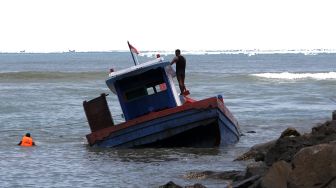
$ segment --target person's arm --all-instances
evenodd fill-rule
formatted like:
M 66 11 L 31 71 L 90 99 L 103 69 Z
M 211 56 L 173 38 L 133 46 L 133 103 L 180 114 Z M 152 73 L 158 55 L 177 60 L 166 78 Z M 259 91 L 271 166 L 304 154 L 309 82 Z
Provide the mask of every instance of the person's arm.
M 21 145 L 22 141 L 21 141 L 16 145 Z
M 177 56 L 175 57 L 174 58 L 170 64 L 172 65 L 178 61 L 178 57 Z

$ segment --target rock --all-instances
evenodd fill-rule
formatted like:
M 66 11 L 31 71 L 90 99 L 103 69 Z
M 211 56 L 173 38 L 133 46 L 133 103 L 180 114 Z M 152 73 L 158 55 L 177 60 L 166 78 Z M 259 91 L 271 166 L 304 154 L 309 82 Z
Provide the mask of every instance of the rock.
M 329 188 L 336 187 L 336 120 L 332 120 L 314 127 L 311 133 L 301 134 L 293 128 L 286 129 L 277 140 L 253 146 L 249 151 L 240 156 L 236 160 L 243 160 L 254 159 L 259 162 L 249 164 L 246 169 L 246 173 L 243 181 L 234 182 L 234 187 L 262 188 L 275 187 L 286 187 L 293 188 L 314 187 Z
M 257 162 L 260 161 L 264 161 L 265 159 L 265 154 L 261 152 L 257 152 L 259 153 L 256 153 L 254 160 Z
M 245 133 L 256 133 L 256 131 L 248 131 Z
M 325 184 L 326 185 L 324 185 L 320 187 L 327 188 L 335 188 L 336 186 L 336 177 L 335 177 L 330 181 Z
M 324 187 L 335 184 L 336 172 L 336 144 L 323 144 L 304 148 L 295 155 L 292 163 L 293 169 L 288 180 L 289 187 L 301 188 L 308 187 Z
M 219 172 L 215 173 L 213 176 L 209 177 L 215 179 L 230 180 L 237 181 L 243 179 L 245 175 L 245 171 L 226 171 L 224 172 Z
M 214 179 L 231 180 L 239 180 L 244 178 L 245 172 L 243 171 L 232 171 L 218 172 L 208 171 L 204 171 L 202 172 L 190 172 L 185 175 L 184 174 L 184 178 L 189 179 Z
M 206 188 L 204 185 L 197 183 L 191 186 L 185 186 L 185 188 Z
M 166 184 L 159 187 L 160 188 L 183 188 L 182 186 L 178 185 L 171 181 Z M 197 183 L 196 184 L 188 186 L 184 186 L 184 188 L 205 188 L 207 187 L 201 184 Z
M 280 137 L 265 155 L 265 161 L 267 165 L 271 166 L 275 162 L 280 160 L 284 160 L 288 162 L 291 162 L 294 155 L 301 149 L 305 147 L 310 146 L 326 143 L 329 143 L 336 140 L 336 121 L 328 121 L 323 124 L 312 128 L 312 132 L 309 134 L 305 134 L 300 136 L 292 137 Z
M 246 188 L 254 184 L 260 177 L 260 175 L 257 175 L 250 177 L 244 180 L 234 183 L 232 187 L 235 188 Z
M 180 186 L 171 181 L 166 184 L 159 187 L 160 188 L 182 188 L 182 186 Z
M 269 170 L 261 180 L 261 187 L 264 188 L 283 188 L 287 187 L 287 180 L 291 171 L 292 171 L 291 166 L 291 165 L 284 161 L 278 161 L 271 166 Z
M 201 172 L 188 172 L 185 176 L 184 174 L 184 178 L 189 179 L 205 179 L 214 174 L 216 173 L 212 171 L 203 171 Z
M 305 136 L 300 136 L 298 137 L 286 137 L 280 138 L 275 142 L 274 146 L 269 149 L 265 156 L 265 163 L 270 166 L 275 162 L 281 160 L 283 160 L 287 162 L 291 162 L 292 159 L 295 154 L 302 148 L 306 146 L 310 146 L 312 145 L 311 140 L 310 140 Z
M 268 170 L 269 168 L 265 163 L 260 161 L 261 162 L 256 162 L 249 164 L 246 168 L 246 173 L 244 178 L 246 179 L 247 178 L 257 175 L 263 176 Z
M 336 121 L 334 120 L 332 121 L 328 121 L 321 125 L 316 126 L 312 128 L 312 135 L 315 136 L 321 135 L 322 136 L 328 135 L 332 135 L 336 134 Z M 333 139 L 336 138 L 336 137 L 333 137 Z
M 287 137 L 295 136 L 293 137 L 300 136 L 302 135 L 294 128 L 290 127 L 288 128 L 284 131 L 282 133 L 280 137 L 280 138 Z
M 277 140 L 273 140 L 266 143 L 260 144 L 258 144 L 254 146 L 247 152 L 240 156 L 235 159 L 235 161 L 239 161 L 246 160 L 254 159 L 262 154 L 266 155 L 265 154 L 269 151 L 268 150 L 273 147 L 276 141 Z
M 336 120 L 332 120 L 314 127 L 311 133 L 301 134 L 293 128 L 289 128 L 283 131 L 279 139 L 262 144 L 255 145 L 247 152 L 234 160 L 246 160 L 253 159 L 258 162 L 250 163 L 244 172 L 238 171 L 215 172 L 211 171 L 195 172 L 191 172 L 184 176 L 186 179 L 206 179 L 210 178 L 228 180 L 233 184 L 223 185 L 225 187 L 246 188 L 283 188 L 281 187 L 296 188 L 314 187 L 325 188 L 336 188 Z M 169 181 L 166 185 L 161 186 L 162 188 L 169 187 L 182 187 Z M 201 183 L 185 187 L 204 187 Z

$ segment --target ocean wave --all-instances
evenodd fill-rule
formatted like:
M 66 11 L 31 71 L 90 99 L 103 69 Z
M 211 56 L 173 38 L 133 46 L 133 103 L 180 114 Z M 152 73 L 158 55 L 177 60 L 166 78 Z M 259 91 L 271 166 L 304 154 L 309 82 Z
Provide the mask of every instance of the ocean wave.
M 326 80 L 331 79 L 336 79 L 336 72 L 315 73 L 294 73 L 286 72 L 283 72 L 279 73 L 266 73 L 252 74 L 252 76 L 253 76 L 270 79 L 279 79 L 288 80 L 307 79 Z
M 336 53 L 336 49 L 283 49 L 273 50 L 251 49 L 238 49 L 236 50 L 183 50 L 182 52 L 183 54 L 192 55 L 211 55 L 228 54 L 232 55 L 243 54 L 250 56 L 261 54 L 301 54 L 310 56 L 314 55 L 323 54 L 331 54 Z M 161 56 L 174 55 L 175 51 L 169 51 L 159 50 L 157 51 L 142 51 L 139 55 L 139 56 L 150 57 L 155 57 L 157 53 L 161 55 Z
M 336 54 L 336 49 L 321 49 L 222 49 L 200 50 L 195 50 L 181 49 L 183 54 L 192 55 L 211 55 L 228 54 L 232 55 L 243 54 L 250 56 L 262 54 L 301 54 L 310 56 L 314 55 L 325 54 Z M 27 52 L 23 53 L 17 52 L 0 52 L 0 55 L 13 55 L 17 54 L 21 55 L 46 54 L 52 54 L 57 55 L 61 54 L 66 55 L 70 54 L 74 55 L 74 54 L 78 55 L 82 54 L 97 54 L 122 53 L 129 54 L 129 50 L 113 50 L 111 51 L 85 51 L 65 52 L 61 51 L 49 52 Z M 176 51 L 172 50 L 144 50 L 140 52 L 139 56 L 152 58 L 159 54 L 162 56 L 174 55 Z
M 18 72 L 13 71 L 15 72 L 0 72 L 0 80 L 2 81 L 21 80 L 25 81 L 38 80 L 42 81 L 45 80 L 56 80 L 85 79 L 83 80 L 90 79 L 100 79 L 104 80 L 108 77 L 108 73 L 106 72 L 67 72 L 53 71 L 55 72 L 47 71 L 16 71 Z

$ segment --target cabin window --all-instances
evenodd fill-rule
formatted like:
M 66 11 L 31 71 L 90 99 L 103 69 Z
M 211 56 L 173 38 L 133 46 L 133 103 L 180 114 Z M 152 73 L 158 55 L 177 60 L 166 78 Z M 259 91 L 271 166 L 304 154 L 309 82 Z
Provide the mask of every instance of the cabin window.
M 121 80 L 118 80 L 116 84 L 120 87 L 120 90 L 123 94 L 125 101 L 130 101 L 137 100 L 143 97 L 152 95 L 156 95 L 156 94 L 167 90 L 167 86 L 164 80 L 163 68 L 159 68 L 150 70 L 141 74 L 129 77 L 127 77 Z
M 157 93 L 162 92 L 166 90 L 167 90 L 166 84 L 164 83 L 160 83 L 162 84 L 155 84 L 157 85 L 149 84 L 147 86 L 138 88 L 125 92 L 125 97 L 127 101 L 133 100 L 144 96 L 153 95 Z
M 148 87 L 147 90 L 148 95 L 151 95 L 156 93 L 155 88 L 156 87 Z
M 157 91 L 163 91 L 167 90 L 167 88 L 166 83 L 162 83 L 160 84 L 155 86 L 157 89 Z
M 164 83 L 159 84 L 154 85 L 152 84 L 148 85 L 147 89 L 147 93 L 148 95 L 152 95 L 166 90 L 167 88 L 166 89 L 166 84 Z
M 138 88 L 131 90 L 127 91 L 125 94 L 126 100 L 132 100 L 140 97 L 145 96 L 148 94 L 146 89 L 143 87 L 139 88 Z

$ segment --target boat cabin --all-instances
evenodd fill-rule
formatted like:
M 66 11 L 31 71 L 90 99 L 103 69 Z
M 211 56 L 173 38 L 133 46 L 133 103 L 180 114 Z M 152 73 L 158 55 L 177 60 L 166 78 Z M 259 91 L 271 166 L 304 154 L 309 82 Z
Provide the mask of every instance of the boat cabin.
M 173 81 L 174 72 L 169 62 L 163 62 L 159 57 L 158 59 L 144 63 L 136 65 L 132 67 L 118 71 L 110 73 L 109 78 L 105 81 L 110 90 L 117 95 L 126 121 L 157 111 L 169 108 L 173 108 L 181 105 L 181 102 Z

